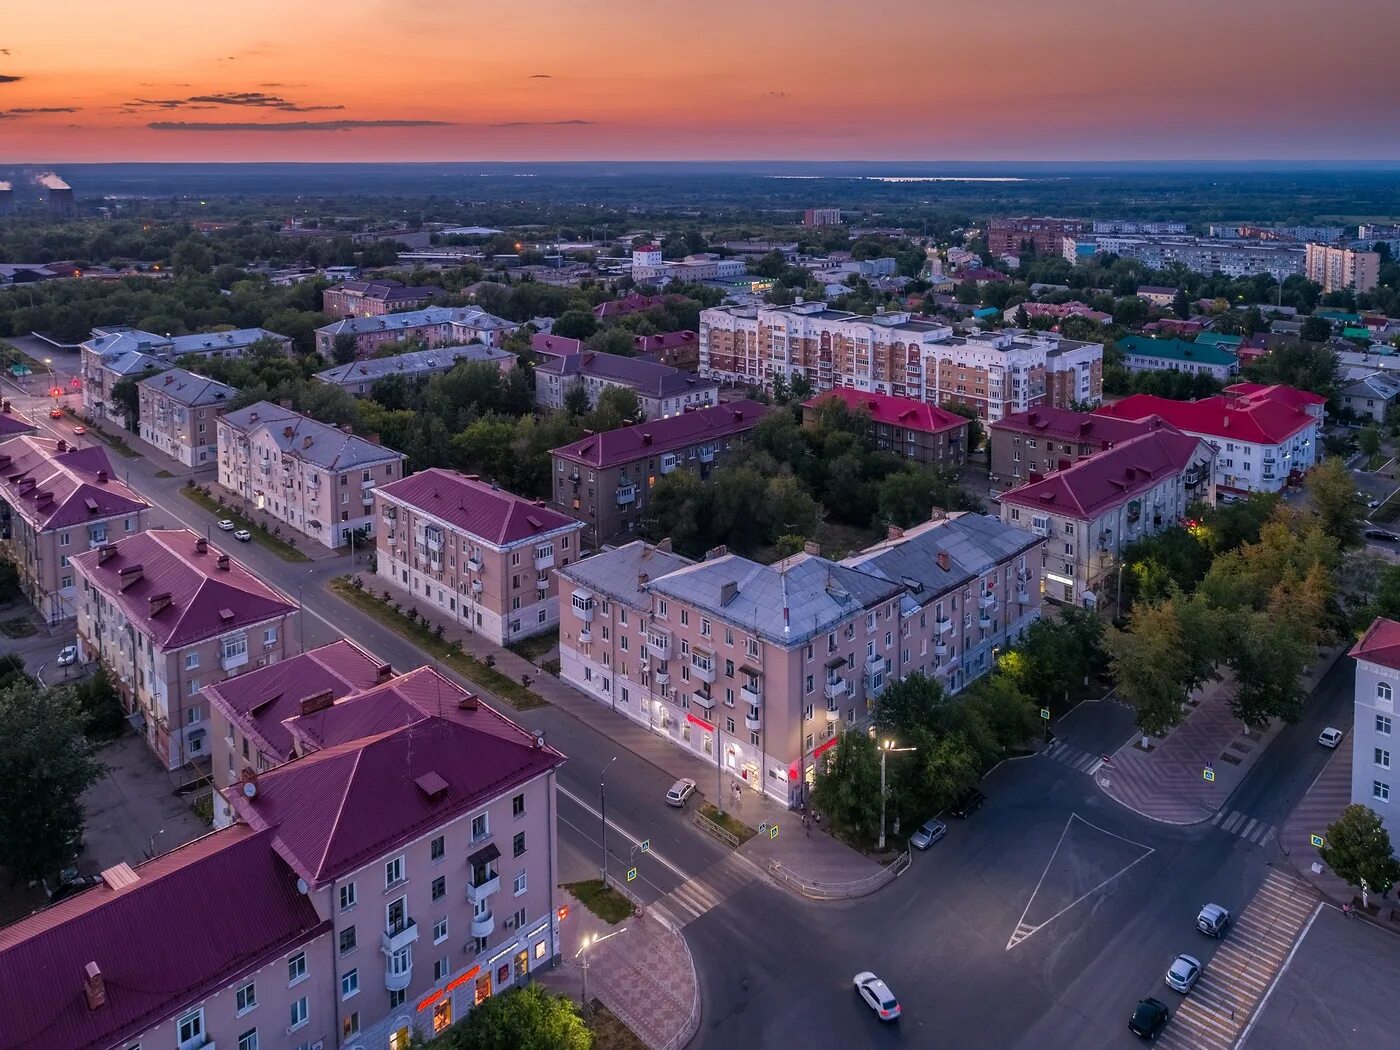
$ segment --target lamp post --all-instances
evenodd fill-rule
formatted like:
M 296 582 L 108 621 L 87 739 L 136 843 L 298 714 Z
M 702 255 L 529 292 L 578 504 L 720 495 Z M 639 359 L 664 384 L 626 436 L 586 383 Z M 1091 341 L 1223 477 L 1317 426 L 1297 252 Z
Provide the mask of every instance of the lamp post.
M 299 647 L 301 651 L 305 652 L 304 632 L 305 612 L 303 602 L 303 595 L 304 587 L 308 577 L 317 570 L 313 569 L 308 570 L 303 576 L 298 586 L 298 615 L 299 637 Z
M 607 830 L 605 792 L 605 779 L 608 769 L 612 763 L 616 761 L 618 756 L 615 756 L 605 764 L 600 773 L 600 809 L 602 856 L 602 881 L 605 889 L 607 885 L 608 857 L 606 845 L 606 834 Z
M 586 1010 L 589 1002 L 587 994 L 588 949 L 594 945 L 619 934 L 626 932 L 627 926 L 605 935 L 588 934 L 583 937 L 579 949 L 576 953 L 575 958 L 580 960 L 580 966 L 582 974 L 582 984 L 581 1005 Z
M 881 741 L 880 747 L 881 763 L 881 786 L 880 790 L 881 804 L 881 817 L 878 849 L 882 851 L 885 847 L 886 837 L 886 760 L 888 753 L 903 753 L 917 751 L 915 747 L 896 748 L 893 740 L 887 739 Z

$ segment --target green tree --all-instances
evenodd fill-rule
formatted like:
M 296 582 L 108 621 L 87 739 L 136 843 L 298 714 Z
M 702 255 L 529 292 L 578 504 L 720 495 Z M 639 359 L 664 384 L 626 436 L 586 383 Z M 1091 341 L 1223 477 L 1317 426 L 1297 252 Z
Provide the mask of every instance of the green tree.
M 887 476 L 878 484 L 878 512 L 881 519 L 902 527 L 908 527 L 928 520 L 942 493 L 942 487 L 938 478 L 931 472 L 915 469 L 897 471 Z
M 1400 862 L 1394 857 L 1390 838 L 1379 815 L 1364 805 L 1352 804 L 1345 808 L 1337 821 L 1327 828 L 1324 837 L 1325 845 L 1318 850 L 1321 860 L 1349 885 L 1358 888 L 1362 894 L 1363 905 L 1368 904 L 1370 892 L 1387 892 L 1400 877 Z
M 1173 301 L 1173 311 L 1179 319 L 1185 320 L 1192 316 L 1192 308 L 1189 296 L 1183 288 L 1177 291 Z
M 1306 342 L 1289 342 L 1275 346 L 1271 351 L 1242 369 L 1242 376 L 1249 381 L 1267 384 L 1281 383 L 1332 398 L 1336 395 L 1338 379 L 1338 358 L 1332 347 Z
M 793 375 L 790 384 L 791 397 L 794 402 L 802 403 L 810 399 L 814 393 L 812 385 L 805 372 L 799 372 Z
M 599 393 L 596 405 L 584 418 L 584 428 L 597 432 L 612 430 L 629 423 L 638 421 L 641 417 L 641 409 L 636 392 L 630 388 L 622 387 L 608 387 Z
M 1303 322 L 1298 336 L 1302 341 L 1312 343 L 1323 343 L 1330 339 L 1333 330 L 1331 322 L 1324 318 L 1310 314 Z
M 356 360 L 358 354 L 357 341 L 355 335 L 349 332 L 340 332 L 334 338 L 332 348 L 332 356 L 337 364 L 348 364 Z
M 597 331 L 598 327 L 597 321 L 592 312 L 588 310 L 576 310 L 570 309 L 557 318 L 552 329 L 552 334 L 561 338 L 582 339 L 587 339 Z
M 1369 456 L 1374 456 L 1380 451 L 1381 443 L 1381 433 L 1373 421 L 1363 426 L 1357 434 L 1357 439 L 1359 450 Z
M 1357 546 L 1361 543 L 1362 521 L 1364 508 L 1351 475 L 1339 458 L 1329 458 L 1313 468 L 1306 477 L 1305 484 L 1310 500 L 1312 511 L 1319 519 L 1324 533 L 1333 538 L 1341 549 Z
M 941 406 L 948 411 L 965 417 L 969 420 L 967 442 L 968 452 L 976 451 L 982 443 L 983 427 L 978 411 L 975 407 L 957 402 L 950 402 Z
M 1109 671 L 1120 697 L 1135 707 L 1137 725 L 1145 734 L 1159 736 L 1183 720 L 1183 709 L 1192 675 L 1191 657 L 1186 650 L 1182 629 L 1173 604 L 1168 600 L 1156 604 L 1140 603 L 1132 609 L 1126 629 L 1109 628 L 1104 635 L 1104 647 L 1109 659 Z
M 99 663 L 96 671 L 87 679 L 78 683 L 72 687 L 74 699 L 82 713 L 84 720 L 84 734 L 91 739 L 110 739 L 121 735 L 125 728 L 125 714 L 118 694 L 105 665 Z
M 590 411 L 591 405 L 588 391 L 581 382 L 576 382 L 568 387 L 565 391 L 563 399 L 563 409 L 566 415 L 577 418 L 583 416 Z
M 766 487 L 762 512 L 767 522 L 767 535 L 770 541 L 785 533 L 799 532 L 805 535 L 815 535 L 818 527 L 820 508 L 812 497 L 807 493 L 798 479 L 791 476 L 780 476 L 769 479 Z
M 626 357 L 638 356 L 635 342 L 636 336 L 630 329 L 618 326 L 598 330 L 587 339 L 587 348 L 592 351 Z
M 1020 303 L 1017 308 L 1014 317 L 1014 323 L 1017 328 L 1026 329 L 1030 327 L 1030 319 L 1024 303 Z
M 595 1038 L 584 1023 L 571 999 L 548 991 L 538 984 L 529 984 L 490 997 L 432 1041 L 432 1047 L 444 1050 L 592 1050 Z
M 879 758 L 876 743 L 867 733 L 845 732 L 817 764 L 815 782 L 811 799 L 813 807 L 825 815 L 834 832 L 855 841 L 868 842 L 875 840 L 880 820 L 880 781 Z

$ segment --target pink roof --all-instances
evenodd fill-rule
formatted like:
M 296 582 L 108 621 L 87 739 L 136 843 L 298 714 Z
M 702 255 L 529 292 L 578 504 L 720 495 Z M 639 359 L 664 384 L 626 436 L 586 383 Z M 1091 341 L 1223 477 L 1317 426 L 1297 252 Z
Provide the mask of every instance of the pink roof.
M 1267 385 L 1249 382 L 1240 382 L 1223 388 L 1226 394 L 1239 394 L 1270 399 L 1304 410 L 1309 406 L 1326 405 L 1327 398 L 1318 394 L 1281 384 Z
M 581 523 L 541 504 L 498 488 L 474 476 L 440 468 L 430 468 L 389 484 L 380 486 L 378 492 L 440 519 L 452 527 L 496 545 L 504 545 L 572 526 L 582 528 Z
M 582 340 L 542 334 L 536 334 L 531 337 L 531 350 L 536 353 L 551 356 L 570 356 L 580 354 L 584 348 L 584 344 Z
M 640 353 L 660 351 L 698 343 L 698 333 L 687 330 L 671 332 L 641 336 L 637 336 L 634 340 L 634 347 Z
M 64 439 L 27 435 L 18 437 L 0 447 L 0 497 L 39 531 L 76 526 L 117 516 L 135 514 L 147 509 L 148 504 L 124 484 L 116 481 L 105 450 L 99 446 L 71 450 Z
M 105 593 L 141 631 L 165 648 L 179 647 L 218 636 L 240 628 L 284 616 L 296 610 L 295 604 L 230 557 L 220 569 L 223 554 L 210 544 L 203 553 L 196 548 L 205 539 L 186 529 L 139 533 L 72 557 L 82 574 Z
M 134 869 L 138 881 L 118 887 L 98 886 L 0 930 L 0 1017 L 0 1049 L 60 1047 L 66 1050 L 99 1050 L 122 1045 L 158 1023 L 327 929 L 307 896 L 297 891 L 297 875 L 273 852 L 271 831 L 235 826 L 203 837 Z M 100 968 L 106 993 L 106 1004 L 90 1010 L 84 995 L 84 970 L 91 961 Z
M 1001 501 L 1089 521 L 1191 466 L 1201 444 L 1200 439 L 1174 430 L 1163 429 L 1137 436 L 1080 461 L 1039 481 L 1010 490 L 1001 496 Z
M 634 291 L 619 299 L 603 302 L 593 308 L 594 316 L 600 319 L 621 316 L 643 311 L 652 307 L 664 305 L 673 299 L 682 297 L 664 295 L 646 296 Z
M 1348 655 L 1356 659 L 1378 664 L 1400 670 L 1400 623 L 1386 618 L 1377 618 L 1351 650 Z
M 1094 414 L 1121 419 L 1141 419 L 1153 414 L 1159 415 L 1169 423 L 1185 432 L 1266 445 L 1281 444 L 1316 422 L 1316 417 L 1268 392 L 1283 389 L 1275 387 L 1264 391 L 1265 395 L 1217 396 L 1190 402 L 1177 401 L 1153 395 L 1135 394 L 1113 404 L 1098 407 Z
M 1139 435 L 1153 428 L 1167 425 L 1158 417 L 1149 417 L 1139 420 L 1129 420 L 1049 406 L 1042 406 L 1028 411 L 1010 414 L 990 424 L 991 431 L 1007 431 L 1037 437 L 1042 436 L 1066 443 L 1097 444 L 1102 449 Z
M 588 436 L 568 445 L 552 450 L 551 455 L 597 468 L 615 466 L 709 440 L 718 439 L 752 429 L 772 408 L 751 400 L 740 400 L 686 412 L 664 419 L 657 419 Z
M 10 411 L 0 411 L 0 440 L 23 434 L 30 434 L 36 432 L 37 428 Z
M 874 422 L 932 434 L 968 426 L 967 418 L 919 400 L 845 388 L 837 388 L 804 402 L 803 408 L 818 408 L 824 402 L 833 398 L 843 401 L 850 409 L 868 411 Z

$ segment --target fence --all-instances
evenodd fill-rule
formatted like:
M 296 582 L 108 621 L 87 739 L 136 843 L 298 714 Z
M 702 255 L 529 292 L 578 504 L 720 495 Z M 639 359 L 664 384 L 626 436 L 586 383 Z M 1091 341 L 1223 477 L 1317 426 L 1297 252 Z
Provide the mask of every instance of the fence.
M 776 860 L 770 861 L 768 871 L 772 877 L 807 897 L 818 900 L 830 900 L 851 899 L 869 895 L 891 882 L 906 870 L 911 862 L 911 856 L 907 848 L 894 861 L 877 872 L 863 879 L 845 883 L 824 883 L 817 881 L 808 882 Z
M 740 840 L 717 823 L 696 810 L 692 815 L 692 822 L 702 830 L 733 848 L 739 848 Z

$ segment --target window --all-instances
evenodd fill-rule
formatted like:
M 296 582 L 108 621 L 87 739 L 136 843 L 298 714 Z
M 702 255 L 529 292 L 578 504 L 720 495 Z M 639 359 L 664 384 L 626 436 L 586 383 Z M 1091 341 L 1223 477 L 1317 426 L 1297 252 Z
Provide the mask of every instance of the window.
M 353 951 L 357 946 L 356 926 L 352 925 L 340 931 L 339 936 L 339 948 L 340 954 L 344 955 Z
M 1374 763 L 1378 766 L 1384 768 L 1390 768 L 1390 754 L 1389 750 L 1378 748 L 1374 748 Z
M 404 880 L 405 878 L 404 859 L 401 855 L 385 864 L 385 884 L 386 888 Z
M 523 927 L 527 921 L 527 909 L 521 908 L 514 913 L 513 918 L 514 923 L 517 928 Z
M 180 1046 L 197 1045 L 202 1042 L 205 1033 L 203 1008 L 199 1008 L 181 1017 L 177 1024 L 177 1040 Z
M 359 986 L 358 973 L 357 969 L 351 969 L 341 976 L 341 995 L 343 1001 L 357 995 L 359 991 Z
M 519 817 L 524 815 L 526 810 L 525 805 L 525 795 L 522 793 L 514 796 L 512 800 L 512 812 L 514 817 Z
M 389 992 L 389 1003 L 391 1011 L 403 1005 L 406 1000 L 406 989 L 398 990 Z
M 445 836 L 439 836 L 430 841 L 430 853 L 432 861 L 437 861 L 443 859 L 445 855 Z
M 435 961 L 434 966 L 434 981 L 439 982 L 445 979 L 450 973 L 450 958 L 442 958 Z
M 360 1033 L 360 1018 L 358 1010 L 347 1015 L 343 1021 L 343 1036 L 348 1037 Z
M 527 888 L 527 875 L 523 870 L 514 877 L 514 895 L 519 896 L 525 893 Z
M 307 978 L 307 970 L 305 952 L 298 952 L 288 958 L 288 985 L 294 985 Z
M 357 888 L 355 883 L 349 883 L 339 887 L 339 904 L 342 911 L 348 910 L 353 907 L 357 902 Z
M 1392 700 L 1392 688 L 1389 683 L 1381 682 L 1377 684 L 1376 694 L 1377 699 L 1388 702 Z
M 257 1006 L 255 983 L 250 981 L 236 990 L 236 1011 L 240 1015 L 252 1009 Z
M 513 841 L 513 856 L 516 857 L 523 855 L 526 850 L 526 839 L 524 831 L 515 835 Z
M 290 1015 L 289 1028 L 296 1029 L 306 1024 L 308 1019 L 308 1004 L 307 999 L 304 995 L 290 1005 Z
M 435 902 L 446 896 L 445 881 L 445 876 L 439 876 L 432 881 L 431 888 L 431 899 Z
M 447 939 L 449 926 L 447 917 L 444 917 L 437 920 L 433 929 L 433 942 L 435 945 L 441 943 Z
M 265 647 L 269 647 L 275 645 L 277 641 L 278 632 L 276 627 L 265 628 L 263 635 L 263 643 Z
M 488 813 L 482 813 L 472 818 L 471 827 L 471 837 L 474 842 L 486 837 L 489 833 Z
M 256 1029 L 252 1029 L 240 1035 L 238 1041 L 238 1050 L 258 1050 L 258 1035 Z
M 185 654 L 185 669 L 190 670 L 197 669 L 200 664 L 200 656 L 198 652 L 190 652 Z
M 198 694 L 200 690 L 199 677 L 189 678 L 187 683 L 188 695 L 193 696 Z
M 1389 784 L 1381 781 L 1373 781 L 1372 792 L 1372 797 L 1377 800 L 1382 801 L 1388 801 L 1389 797 Z
M 1387 735 L 1392 735 L 1391 717 L 1382 715 L 1375 715 L 1375 730 L 1378 734 Z
M 540 960 L 544 958 L 546 954 L 546 944 L 543 940 L 536 943 L 534 951 L 534 956 L 536 960 Z

